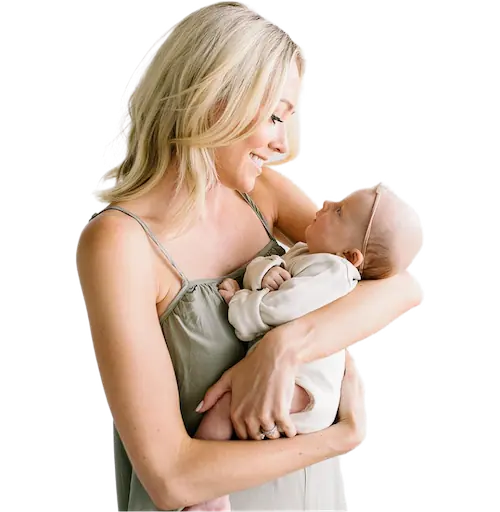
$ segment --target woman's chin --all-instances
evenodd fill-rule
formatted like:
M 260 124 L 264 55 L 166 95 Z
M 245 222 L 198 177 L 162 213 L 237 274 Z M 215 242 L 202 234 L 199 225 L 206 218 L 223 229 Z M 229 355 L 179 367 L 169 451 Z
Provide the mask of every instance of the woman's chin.
M 250 193 L 255 187 L 256 180 L 257 176 L 246 176 L 245 179 L 239 180 L 238 186 L 236 187 L 239 192 L 244 193 Z
M 253 190 L 255 186 L 256 176 L 240 176 L 236 177 L 220 177 L 220 183 L 227 188 L 235 190 L 241 193 L 249 193 Z

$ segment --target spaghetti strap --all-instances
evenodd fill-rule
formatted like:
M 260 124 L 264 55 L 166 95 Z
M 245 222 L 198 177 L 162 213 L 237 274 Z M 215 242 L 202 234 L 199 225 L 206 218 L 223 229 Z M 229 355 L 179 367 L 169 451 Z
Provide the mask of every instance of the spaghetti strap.
M 251 198 L 247 193 L 240 193 L 243 198 L 250 206 L 254 211 L 261 222 L 267 233 L 270 239 L 276 242 L 277 242 L 266 220 L 254 201 Z
M 121 212 L 136 220 L 141 226 L 149 237 L 161 252 L 166 258 L 172 266 L 179 274 L 184 284 L 188 282 L 187 278 L 176 264 L 172 258 L 145 222 L 141 218 L 129 211 L 121 207 L 117 206 L 108 206 L 100 212 L 93 214 L 90 220 L 94 219 L 95 217 L 108 210 L 116 210 Z

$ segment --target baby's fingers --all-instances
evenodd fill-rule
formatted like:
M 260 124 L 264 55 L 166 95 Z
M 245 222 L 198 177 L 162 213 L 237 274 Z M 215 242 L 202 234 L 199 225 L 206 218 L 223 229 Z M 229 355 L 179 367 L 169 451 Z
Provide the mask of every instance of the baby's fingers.
M 282 280 L 281 282 L 291 279 L 291 274 L 285 269 L 281 267 L 278 267 L 278 272 Z
M 265 277 L 262 282 L 262 287 L 271 290 L 277 290 L 279 287 L 279 285 L 273 277 Z
M 227 304 L 233 297 L 234 295 L 235 294 L 231 291 L 230 291 L 223 289 L 220 288 L 219 291 L 220 294 Z
M 238 283 L 233 279 L 227 278 L 220 283 L 218 287 L 219 291 L 225 290 L 228 291 L 235 291 L 239 289 Z

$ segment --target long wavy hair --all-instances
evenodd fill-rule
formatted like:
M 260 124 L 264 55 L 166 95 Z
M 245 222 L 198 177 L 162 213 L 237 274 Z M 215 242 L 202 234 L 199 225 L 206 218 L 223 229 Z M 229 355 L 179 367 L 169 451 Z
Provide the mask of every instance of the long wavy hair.
M 97 192 L 99 199 L 108 202 L 126 201 L 139 197 L 155 187 L 169 169 L 176 173 L 176 193 L 183 189 L 187 197 L 173 214 L 172 222 L 184 224 L 191 214 L 203 210 L 206 191 L 217 182 L 214 153 L 215 148 L 231 144 L 249 136 L 257 125 L 270 116 L 277 103 L 290 66 L 295 62 L 302 77 L 304 62 L 299 48 L 285 32 L 242 4 L 235 2 L 220 2 L 195 11 L 174 27 L 153 58 L 130 98 L 128 108 L 130 119 L 126 156 L 121 164 L 107 172 L 103 179 L 116 179 L 113 188 Z M 288 124 L 290 148 L 285 160 L 293 159 L 298 149 L 298 129 L 291 117 Z

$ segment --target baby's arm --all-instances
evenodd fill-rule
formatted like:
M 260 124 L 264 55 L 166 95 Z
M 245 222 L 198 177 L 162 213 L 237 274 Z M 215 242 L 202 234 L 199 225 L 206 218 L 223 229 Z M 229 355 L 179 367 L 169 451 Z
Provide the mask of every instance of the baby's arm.
M 262 258 L 257 262 L 253 272 L 249 273 L 248 283 L 252 285 L 255 291 L 246 289 L 238 291 L 229 302 L 229 320 L 235 329 L 237 337 L 244 341 L 250 341 L 267 332 L 273 327 L 292 321 L 333 301 L 350 292 L 355 286 L 357 282 L 353 277 L 351 264 L 342 258 L 331 256 L 322 264 L 320 272 L 317 265 L 308 276 L 307 268 L 303 268 L 301 275 L 284 281 L 277 290 L 261 289 L 257 288 L 257 280 L 262 278 L 279 258 L 272 262 Z
M 235 279 L 225 279 L 219 286 L 219 292 L 229 306 L 229 320 L 235 329 L 237 337 L 243 341 L 251 341 L 269 330 L 270 326 L 263 324 L 260 319 L 259 306 L 262 297 L 281 283 L 291 275 L 283 267 L 284 261 L 278 254 L 266 257 L 257 257 L 248 264 L 243 281 L 244 289 L 241 291 Z

